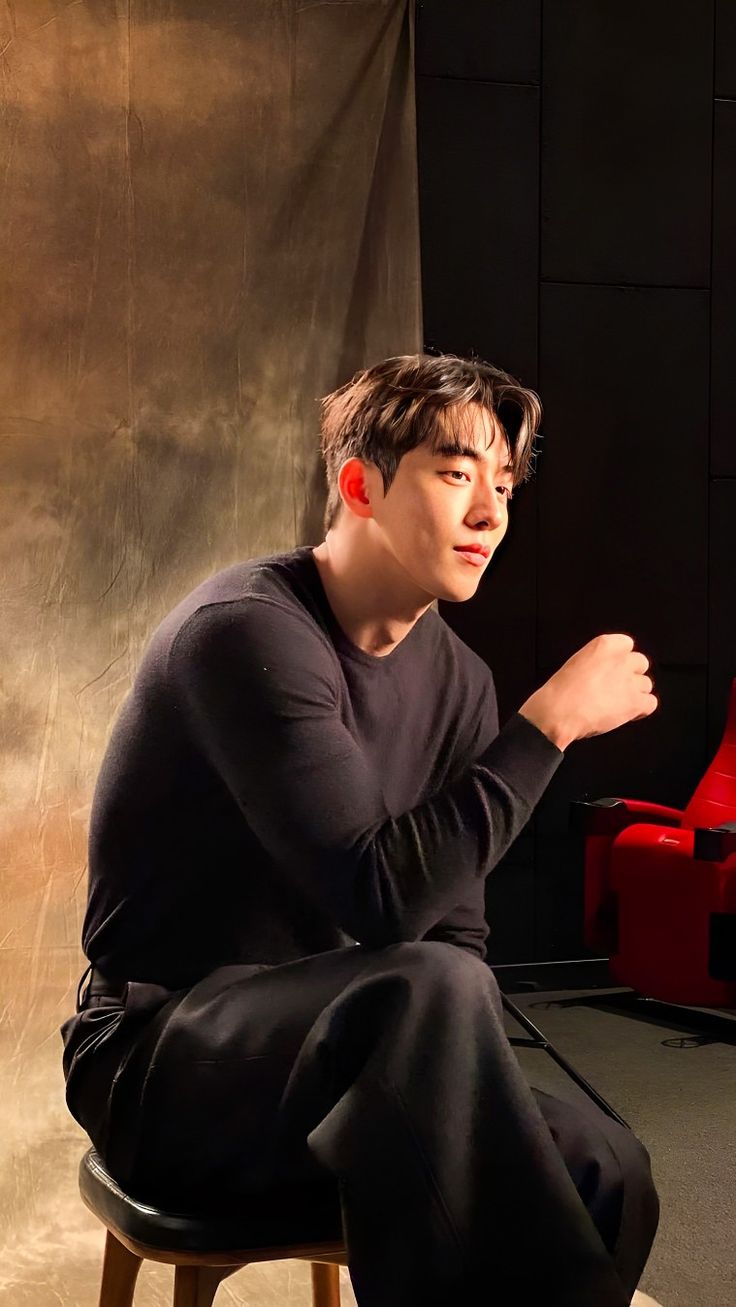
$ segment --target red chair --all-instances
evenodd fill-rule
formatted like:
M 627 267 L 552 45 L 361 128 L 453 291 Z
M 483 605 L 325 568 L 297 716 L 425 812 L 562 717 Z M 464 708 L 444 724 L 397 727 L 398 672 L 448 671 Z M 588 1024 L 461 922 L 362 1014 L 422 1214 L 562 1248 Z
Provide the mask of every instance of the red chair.
M 732 682 L 725 730 L 719 749 L 684 811 L 636 800 L 616 798 L 576 801 L 571 806 L 570 825 L 585 835 L 584 939 L 586 948 L 606 953 L 614 982 L 650 998 L 678 1004 L 736 1008 L 736 677 Z

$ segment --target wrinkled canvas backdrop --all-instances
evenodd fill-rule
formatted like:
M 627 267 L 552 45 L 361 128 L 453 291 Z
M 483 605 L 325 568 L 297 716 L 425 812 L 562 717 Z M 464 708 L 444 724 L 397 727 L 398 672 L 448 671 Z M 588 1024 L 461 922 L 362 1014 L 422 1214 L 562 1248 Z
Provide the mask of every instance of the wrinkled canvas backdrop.
M 409 0 L 218 0 L 75 0 L 11 0 L 0 8 L 2 280 L 0 326 L 0 520 L 1 540 L 0 703 L 2 874 L 0 949 L 2 1092 L 0 1100 L 0 1223 L 8 1233 L 0 1270 L 0 1302 L 17 1307 L 96 1304 L 102 1233 L 76 1197 L 76 1164 L 86 1141 L 64 1106 L 59 1025 L 70 1014 L 83 961 L 79 940 L 86 888 L 86 834 L 93 785 L 111 722 L 132 681 L 146 639 L 166 612 L 203 577 L 235 560 L 320 541 L 324 485 L 318 449 L 318 397 L 382 356 L 421 349 L 413 82 L 413 16 Z M 291 1265 L 243 1272 L 219 1291 L 229 1302 L 308 1302 L 308 1272 Z M 170 1272 L 161 1268 L 141 1278 L 140 1304 L 169 1303 Z

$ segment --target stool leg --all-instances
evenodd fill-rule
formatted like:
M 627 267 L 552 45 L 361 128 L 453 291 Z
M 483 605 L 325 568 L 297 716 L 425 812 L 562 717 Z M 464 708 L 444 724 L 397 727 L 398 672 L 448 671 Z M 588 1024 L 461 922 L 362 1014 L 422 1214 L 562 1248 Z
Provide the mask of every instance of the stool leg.
M 141 1259 L 137 1257 L 121 1244 L 108 1229 L 106 1238 L 99 1303 L 99 1307 L 132 1307 L 136 1281 L 141 1264 Z
M 311 1267 L 312 1273 L 313 1307 L 340 1307 L 339 1265 L 313 1262 Z
M 211 1307 L 218 1287 L 221 1281 L 238 1270 L 239 1266 L 208 1267 L 204 1266 L 184 1266 L 178 1265 L 175 1269 L 175 1275 L 173 1307 Z

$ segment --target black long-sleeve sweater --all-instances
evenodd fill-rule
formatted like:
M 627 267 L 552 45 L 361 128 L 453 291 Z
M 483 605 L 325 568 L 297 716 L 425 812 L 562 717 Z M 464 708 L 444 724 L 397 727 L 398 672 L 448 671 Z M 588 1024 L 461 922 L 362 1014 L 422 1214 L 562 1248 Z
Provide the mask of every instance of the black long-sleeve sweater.
M 389 655 L 377 658 L 357 648 L 342 632 L 329 605 L 310 547 L 229 567 L 201 584 L 167 617 L 152 637 L 135 682 L 114 727 L 95 791 L 90 830 L 89 899 L 82 937 L 87 957 L 109 976 L 182 988 L 225 962 L 278 963 L 358 942 L 376 948 L 401 940 L 444 939 L 485 955 L 484 880 L 518 836 L 565 755 L 518 712 L 500 730 L 492 673 L 431 608 Z

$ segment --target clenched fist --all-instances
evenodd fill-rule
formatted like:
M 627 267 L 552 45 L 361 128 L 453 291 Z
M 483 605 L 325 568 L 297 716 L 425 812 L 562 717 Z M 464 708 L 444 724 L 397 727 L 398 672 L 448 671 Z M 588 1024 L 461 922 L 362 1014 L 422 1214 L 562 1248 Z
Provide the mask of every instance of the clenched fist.
M 526 701 L 518 712 L 536 725 L 561 749 L 565 749 L 569 743 L 608 732 L 626 723 L 650 716 L 659 706 L 648 671 L 650 662 L 644 654 L 635 650 L 633 637 L 622 633 L 599 635 L 570 657 L 556 673 Z

